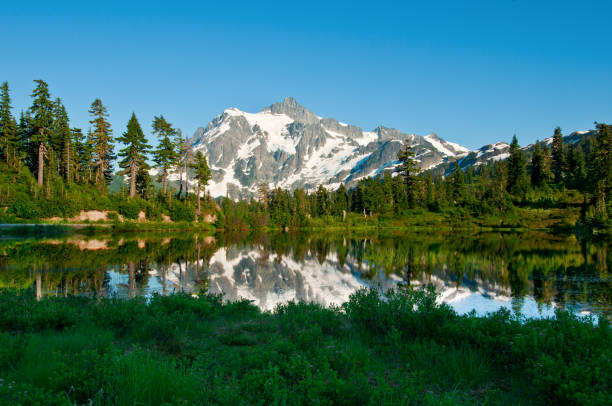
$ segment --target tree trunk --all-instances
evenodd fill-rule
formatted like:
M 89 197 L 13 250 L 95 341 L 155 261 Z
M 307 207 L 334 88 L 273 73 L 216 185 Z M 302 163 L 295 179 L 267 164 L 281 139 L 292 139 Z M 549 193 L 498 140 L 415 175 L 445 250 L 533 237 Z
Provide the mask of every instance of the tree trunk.
M 163 194 L 166 195 L 167 191 L 167 171 L 164 169 L 162 181 L 163 183 Z
M 71 181 L 70 176 L 70 142 L 68 142 L 67 145 L 66 165 L 66 179 L 69 183 Z
M 200 195 L 200 180 L 198 180 L 197 193 L 197 220 L 199 223 L 199 218 L 201 213 L 201 209 L 200 200 L 201 200 Z
M 188 162 L 187 156 L 185 159 L 185 165 L 184 169 L 185 173 L 185 196 L 188 197 L 189 193 L 189 185 L 188 181 L 189 177 Z
M 179 199 L 182 193 L 183 187 L 182 169 L 183 169 L 181 165 L 179 165 L 179 190 L 177 194 L 177 196 Z
M 43 176 L 44 156 L 44 146 L 42 142 L 39 143 L 38 152 L 38 186 L 42 186 L 43 184 Z
M 42 284 L 41 275 L 42 274 L 38 273 L 36 275 L 36 300 L 40 300 L 42 296 Z
M 132 298 L 135 296 L 135 264 L 132 260 L 128 263 L 129 277 L 129 297 Z
M 104 182 L 104 162 L 101 158 L 98 163 L 98 170 L 96 174 L 96 180 L 95 178 L 96 183 L 100 182 Z
M 134 162 L 132 162 L 130 166 L 130 198 L 134 197 L 136 193 L 136 166 Z

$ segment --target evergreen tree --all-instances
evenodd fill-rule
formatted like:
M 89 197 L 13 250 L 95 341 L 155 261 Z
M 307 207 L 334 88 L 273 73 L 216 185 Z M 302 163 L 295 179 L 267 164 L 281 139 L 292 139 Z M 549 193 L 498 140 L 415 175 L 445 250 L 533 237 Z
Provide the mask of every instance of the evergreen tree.
M 563 182 L 564 174 L 565 162 L 563 140 L 562 132 L 560 127 L 556 127 L 554 131 L 553 139 L 552 144 L 552 168 L 554 176 L 555 183 L 559 184 Z
M 258 200 L 259 202 L 263 207 L 265 211 L 268 208 L 270 200 L 269 190 L 268 185 L 266 182 L 261 182 L 257 185 L 258 193 Z
M 17 143 L 17 123 L 11 112 L 11 102 L 8 83 L 5 81 L 0 87 L 0 151 L 7 163 L 15 162 Z
M 183 190 L 183 172 L 187 172 L 187 165 L 184 164 L 187 158 L 187 154 L 189 149 L 189 145 L 186 139 L 182 136 L 182 132 L 179 128 L 176 133 L 175 147 L 176 147 L 177 160 L 176 164 L 179 172 L 179 189 L 177 193 L 177 197 L 180 198 L 182 194 Z
M 108 184 L 112 176 L 111 161 L 115 159 L 113 152 L 113 142 L 111 126 L 107 119 L 108 113 L 106 108 L 100 99 L 95 99 L 91 105 L 89 111 L 92 118 L 90 122 L 93 126 L 93 131 L 91 134 L 91 141 L 93 157 L 93 164 L 95 168 L 95 183 L 98 185 Z
M 176 145 L 172 138 L 176 135 L 176 131 L 169 122 L 166 121 L 162 114 L 159 117 L 155 115 L 153 122 L 153 133 L 159 137 L 159 143 L 158 147 L 154 152 L 154 160 L 158 166 L 160 166 L 162 170 L 162 191 L 165 196 L 167 192 L 167 175 L 170 168 L 177 164 L 178 156 L 176 149 Z
M 48 151 L 48 143 L 50 138 L 50 134 L 53 128 L 53 104 L 50 98 L 50 94 L 48 88 L 48 84 L 42 80 L 35 80 L 36 86 L 31 96 L 34 100 L 30 109 L 31 115 L 30 142 L 36 146 L 37 180 L 39 186 L 43 186 L 44 162 L 45 155 Z
M 426 171 L 424 175 L 424 202 L 426 206 L 430 209 L 434 206 L 435 196 L 434 188 L 434 184 L 432 176 L 431 171 Z
M 381 207 L 380 207 L 382 212 L 387 214 L 393 211 L 395 203 L 394 200 L 393 186 L 391 173 L 389 171 L 385 171 L 383 177 L 381 186 L 382 198 L 380 201 Z
M 32 161 L 32 152 L 31 154 L 33 144 L 30 139 L 32 124 L 31 116 L 29 111 L 25 112 L 27 113 L 21 112 L 17 128 L 16 135 L 17 143 L 16 147 L 15 162 L 19 159 L 23 159 L 27 165 L 32 169 L 35 165 L 35 161 Z
M 334 209 L 333 208 L 334 214 L 340 216 L 348 210 L 348 193 L 346 188 L 342 182 L 334 194 L 334 203 L 333 201 Z
M 316 192 L 316 197 L 317 215 L 320 216 L 328 215 L 330 210 L 330 206 L 329 197 L 327 190 L 323 185 L 319 185 L 319 186 Z
M 536 141 L 532 157 L 531 164 L 531 185 L 538 187 L 543 185 L 545 181 L 545 160 L 540 141 Z
M 117 140 L 126 146 L 120 151 L 119 156 L 123 158 L 119 163 L 119 166 L 124 169 L 124 173 L 129 174 L 130 180 L 130 190 L 129 195 L 132 199 L 136 194 L 136 178 L 140 169 L 146 167 L 146 157 L 149 146 L 139 123 L 134 112 L 127 123 L 127 130 Z
M 88 178 L 92 156 L 92 149 L 90 144 L 79 127 L 71 129 L 71 135 L 74 154 L 74 170 L 73 177 L 77 182 L 81 183 Z
M 145 162 L 139 166 L 138 171 L 136 175 L 136 180 L 135 185 L 137 194 L 143 199 L 150 199 L 153 195 L 152 179 L 149 173 L 150 166 Z
M 515 135 L 510 146 L 510 155 L 507 161 L 508 173 L 508 179 L 507 190 L 514 195 L 520 195 L 524 193 L 526 184 L 526 164 L 524 155 L 520 148 L 518 141 Z
M 211 172 L 208 166 L 206 158 L 201 151 L 197 151 L 194 158 L 194 162 L 191 164 L 191 168 L 194 170 L 194 175 L 197 181 L 197 216 L 199 221 L 201 213 L 201 195 L 200 190 L 205 191 L 205 187 L 208 183 L 211 178 Z
M 582 148 L 574 148 L 573 160 L 575 169 L 574 168 L 573 177 L 574 187 L 580 190 L 583 190 L 586 183 L 586 167 L 584 155 Z
M 59 98 L 57 98 L 54 107 L 54 114 L 55 118 L 54 129 L 50 144 L 51 145 L 58 175 L 63 175 L 64 178 L 69 181 L 70 173 L 71 158 L 70 154 L 71 148 L 71 130 L 69 124 L 69 119 L 65 107 Z
M 456 161 L 455 163 L 455 167 L 452 174 L 450 178 L 451 191 L 451 195 L 450 197 L 455 204 L 459 203 L 462 200 L 464 191 L 464 174 Z
M 404 142 L 403 148 L 398 153 L 397 157 L 400 162 L 400 165 L 397 170 L 401 175 L 403 177 L 406 190 L 407 198 L 409 205 L 413 207 L 416 199 L 417 185 L 418 180 L 417 177 L 418 171 L 417 162 L 414 158 L 415 154 L 407 138 Z
M 589 176 L 595 205 L 598 212 L 602 213 L 606 213 L 606 206 L 612 199 L 612 126 L 602 123 L 596 123 L 597 131 L 597 135 L 591 153 L 589 165 Z

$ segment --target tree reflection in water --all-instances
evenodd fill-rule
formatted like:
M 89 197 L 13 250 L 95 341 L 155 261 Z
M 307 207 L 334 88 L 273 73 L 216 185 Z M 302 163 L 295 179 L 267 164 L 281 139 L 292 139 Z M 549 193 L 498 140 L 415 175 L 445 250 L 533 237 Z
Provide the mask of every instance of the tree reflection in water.
M 278 302 L 289 300 L 316 301 L 326 305 L 345 301 L 351 293 L 363 286 L 379 287 L 384 290 L 399 284 L 410 287 L 433 283 L 444 301 L 457 304 L 457 308 L 493 301 L 505 304 L 516 312 L 521 312 L 527 299 L 535 303 L 540 311 L 557 307 L 611 315 L 610 242 L 581 241 L 573 237 L 561 237 L 541 232 L 515 233 L 460 233 L 419 231 L 414 233 L 349 234 L 308 232 L 213 236 L 192 234 L 135 236 L 131 235 L 0 240 L 0 288 L 32 289 L 38 298 L 51 295 L 117 295 L 121 297 L 178 292 L 197 293 L 201 290 L 224 294 L 230 301 L 244 296 L 266 309 L 273 309 Z

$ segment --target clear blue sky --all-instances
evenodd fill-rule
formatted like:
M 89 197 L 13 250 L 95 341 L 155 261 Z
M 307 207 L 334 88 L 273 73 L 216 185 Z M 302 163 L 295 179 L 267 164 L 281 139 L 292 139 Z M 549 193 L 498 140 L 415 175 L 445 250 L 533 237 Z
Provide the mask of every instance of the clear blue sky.
M 123 132 L 133 110 L 149 135 L 152 116 L 162 114 L 189 137 L 227 107 L 232 106 L 252 112 L 290 95 L 316 113 L 373 130 L 379 124 L 423 135 L 430 132 L 473 148 L 517 135 L 522 145 L 551 135 L 554 127 L 560 125 L 564 132 L 592 128 L 594 121 L 612 122 L 612 32 L 609 21 L 612 2 L 513 0 L 469 1 L 367 2 L 267 1 L 247 2 L 236 1 L 152 2 L 3 2 L 0 21 L 1 46 L 0 79 L 10 82 L 16 114 L 30 105 L 34 78 L 48 81 L 52 94 L 64 99 L 73 125 L 88 129 L 88 105 L 99 96 L 108 107 L 115 136 Z

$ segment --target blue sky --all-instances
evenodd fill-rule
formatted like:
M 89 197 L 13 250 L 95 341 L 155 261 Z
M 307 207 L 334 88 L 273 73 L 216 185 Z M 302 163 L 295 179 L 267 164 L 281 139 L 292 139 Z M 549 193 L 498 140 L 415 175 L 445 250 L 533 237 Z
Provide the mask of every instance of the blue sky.
M 98 2 L 3 2 L 0 29 L 3 40 L 0 79 L 9 81 L 16 113 L 29 107 L 34 78 L 48 81 L 53 96 L 64 99 L 73 126 L 88 129 L 88 106 L 99 96 L 108 107 L 115 136 L 123 132 L 133 110 L 149 135 L 152 116 L 162 114 L 188 136 L 231 105 L 252 113 L 289 95 L 314 112 L 369 129 L 382 125 L 423 135 L 435 131 L 440 137 L 474 148 L 517 135 L 522 145 L 549 136 L 558 124 L 566 133 L 593 127 L 593 121 L 612 122 L 612 31 L 607 18 L 612 12 L 612 2 L 515 0 L 471 1 L 367 2 L 237 2 Z

